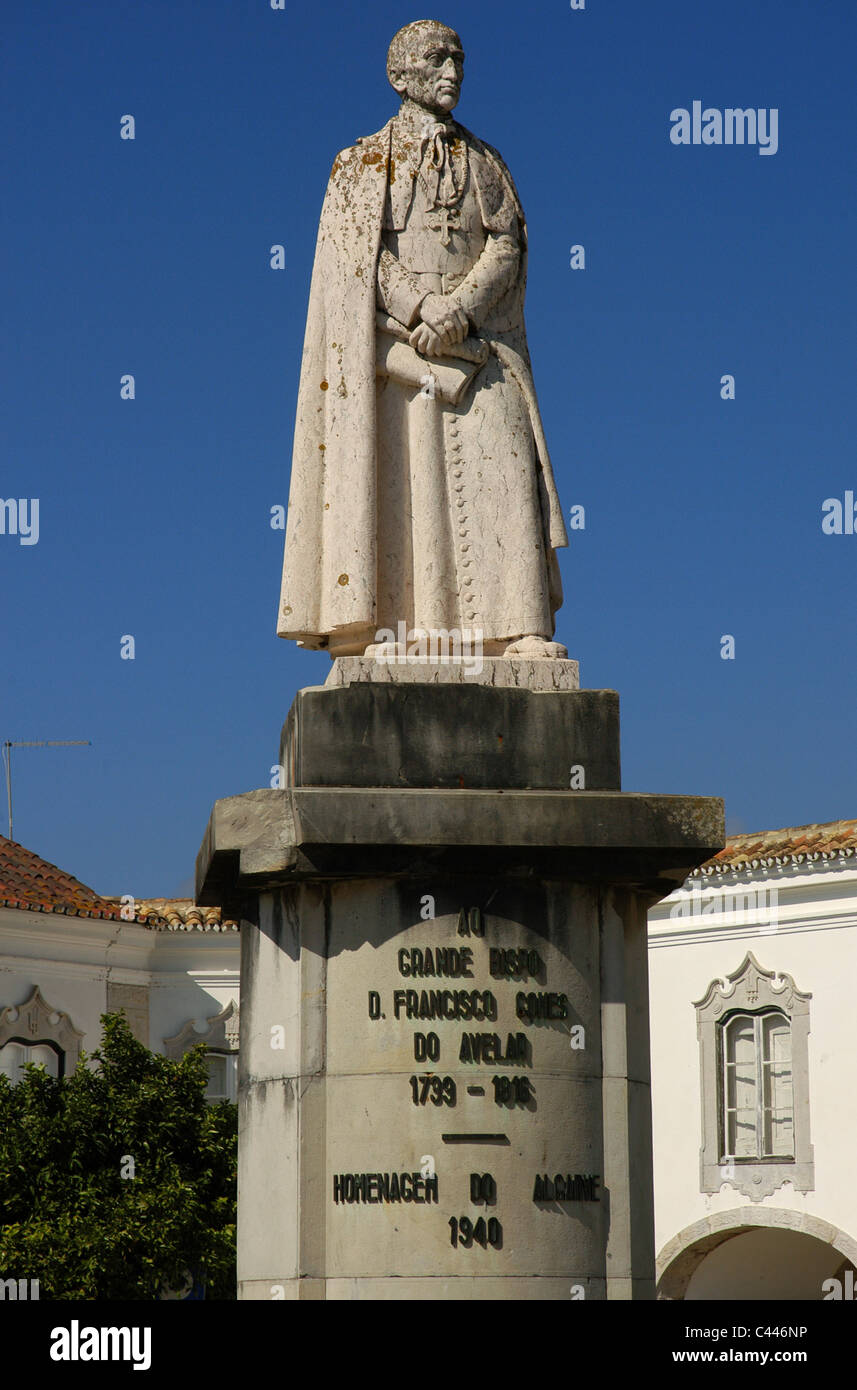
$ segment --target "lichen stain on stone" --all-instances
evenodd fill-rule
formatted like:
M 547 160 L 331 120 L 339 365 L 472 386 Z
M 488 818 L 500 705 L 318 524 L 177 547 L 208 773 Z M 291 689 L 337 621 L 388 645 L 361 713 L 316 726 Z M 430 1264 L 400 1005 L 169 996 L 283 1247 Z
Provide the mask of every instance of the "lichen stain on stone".
M 329 388 L 329 384 L 326 380 L 322 380 L 320 384 L 320 389 L 323 391 L 327 391 Z
M 338 584 L 343 587 L 347 586 L 349 582 L 349 578 L 348 574 L 341 574 L 338 579 Z

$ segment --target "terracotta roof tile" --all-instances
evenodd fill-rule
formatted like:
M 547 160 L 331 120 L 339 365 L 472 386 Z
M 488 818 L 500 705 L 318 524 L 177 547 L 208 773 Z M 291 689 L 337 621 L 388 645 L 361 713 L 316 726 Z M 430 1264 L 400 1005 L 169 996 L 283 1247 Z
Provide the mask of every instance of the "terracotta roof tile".
M 238 931 L 238 924 L 232 920 L 222 920 L 220 907 L 198 907 L 191 899 L 136 899 L 124 905 L 121 897 L 103 897 L 84 884 L 18 843 L 0 835 L 0 907 L 56 913 L 63 915 L 131 922 L 163 931 L 200 931 L 207 932 Z
M 807 825 L 776 830 L 752 832 L 729 837 L 723 850 L 693 873 L 700 874 L 722 872 L 747 864 L 760 863 L 769 865 L 779 862 L 797 862 L 809 860 L 824 860 L 857 854 L 857 820 L 842 820 L 834 822 Z
M 198 931 L 222 931 L 237 930 L 237 923 L 232 919 L 223 920 L 220 907 L 201 907 L 195 904 L 192 899 L 135 899 L 136 921 L 142 921 L 161 930 Z M 121 898 L 103 899 L 106 904 L 110 904 L 117 916 L 121 915 Z
M 0 836 L 0 899 L 24 901 L 28 905 L 38 905 L 50 910 L 63 905 L 78 904 L 81 908 L 101 906 L 104 900 L 92 889 L 16 842 Z

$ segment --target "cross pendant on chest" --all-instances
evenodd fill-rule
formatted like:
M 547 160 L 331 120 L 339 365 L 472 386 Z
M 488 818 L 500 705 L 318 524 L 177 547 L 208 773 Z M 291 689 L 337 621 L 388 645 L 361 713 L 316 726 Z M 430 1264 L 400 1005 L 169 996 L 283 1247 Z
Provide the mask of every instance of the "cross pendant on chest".
M 444 206 L 434 210 L 434 220 L 426 219 L 426 226 L 431 230 L 441 232 L 441 244 L 445 247 L 450 246 L 450 227 L 457 229 L 460 225 L 460 216 L 458 211 Z

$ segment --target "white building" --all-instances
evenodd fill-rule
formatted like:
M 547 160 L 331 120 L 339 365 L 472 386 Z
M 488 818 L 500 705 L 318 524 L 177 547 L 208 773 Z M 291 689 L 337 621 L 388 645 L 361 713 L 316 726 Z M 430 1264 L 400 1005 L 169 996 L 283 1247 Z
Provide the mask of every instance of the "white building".
M 850 1140 L 857 1135 L 857 1091 L 850 1028 L 857 1013 L 857 820 L 737 837 L 649 914 L 657 1271 L 660 1297 L 675 1299 L 822 1299 L 842 1288 L 852 1298 L 857 1264 L 857 1191 L 850 1170 Z M 0 1069 L 13 1077 L 26 1060 L 43 1061 L 55 1075 L 71 1071 L 83 1045 L 90 1054 L 100 1040 L 100 1014 L 123 1007 L 135 1034 L 153 1050 L 173 1057 L 204 1040 L 210 1057 L 210 1098 L 234 1098 L 238 1042 L 239 942 L 237 924 L 189 901 L 105 899 L 21 846 L 0 837 Z
M 725 849 L 649 913 L 649 943 L 657 1268 L 661 1298 L 819 1300 L 838 1294 L 833 1279 L 853 1298 L 857 1245 L 857 1190 L 851 1172 L 851 1139 L 857 1136 L 857 1080 L 851 1031 L 857 1004 L 857 820 L 731 837 Z
M 90 1055 L 101 1041 L 100 1015 L 123 1008 L 134 1034 L 154 1051 L 175 1057 L 204 1040 L 209 1053 L 210 1099 L 234 1098 L 238 1041 L 239 943 L 237 923 L 221 921 L 220 909 L 198 908 L 189 901 L 106 899 L 16 842 L 0 837 L 0 1070 L 15 1078 L 26 1061 L 43 1062 L 54 1076 L 73 1071 L 82 1046 Z

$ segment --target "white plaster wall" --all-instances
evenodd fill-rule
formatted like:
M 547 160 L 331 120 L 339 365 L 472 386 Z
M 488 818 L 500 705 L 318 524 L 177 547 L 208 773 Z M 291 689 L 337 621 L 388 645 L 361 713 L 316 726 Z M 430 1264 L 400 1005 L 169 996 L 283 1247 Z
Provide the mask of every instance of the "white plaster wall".
M 202 1026 L 234 999 L 239 1002 L 239 938 L 237 933 L 161 933 L 129 923 L 118 923 L 54 914 L 0 909 L 0 1009 L 26 1002 L 37 984 L 49 1006 L 68 1014 L 74 1027 L 86 1034 L 81 1045 L 90 1055 L 100 1041 L 100 1015 L 106 1011 L 107 981 L 149 987 L 149 1044 L 153 1051 L 163 1051 L 163 1038 L 175 1035 L 190 1018 Z
M 732 912 L 673 919 L 669 911 L 681 899 L 675 893 L 649 913 L 649 951 L 655 1178 L 656 1246 L 658 1252 L 683 1229 L 710 1214 L 741 1207 L 785 1209 L 809 1213 L 857 1238 L 857 1187 L 854 1183 L 852 1154 L 857 1135 L 857 1086 L 854 1063 L 857 1020 L 857 873 L 852 867 L 831 872 L 804 865 L 775 879 L 779 893 L 776 930 L 760 930 Z M 750 950 L 764 969 L 790 973 L 798 990 L 811 993 L 809 1048 L 810 1139 L 814 1150 L 815 1190 L 803 1195 L 788 1185 L 756 1204 L 725 1182 L 718 1194 L 706 1195 L 699 1191 L 699 1153 L 701 1141 L 700 1059 L 694 1002 L 701 999 L 712 979 L 734 973 Z M 771 883 L 768 872 L 742 875 L 742 885 Z

